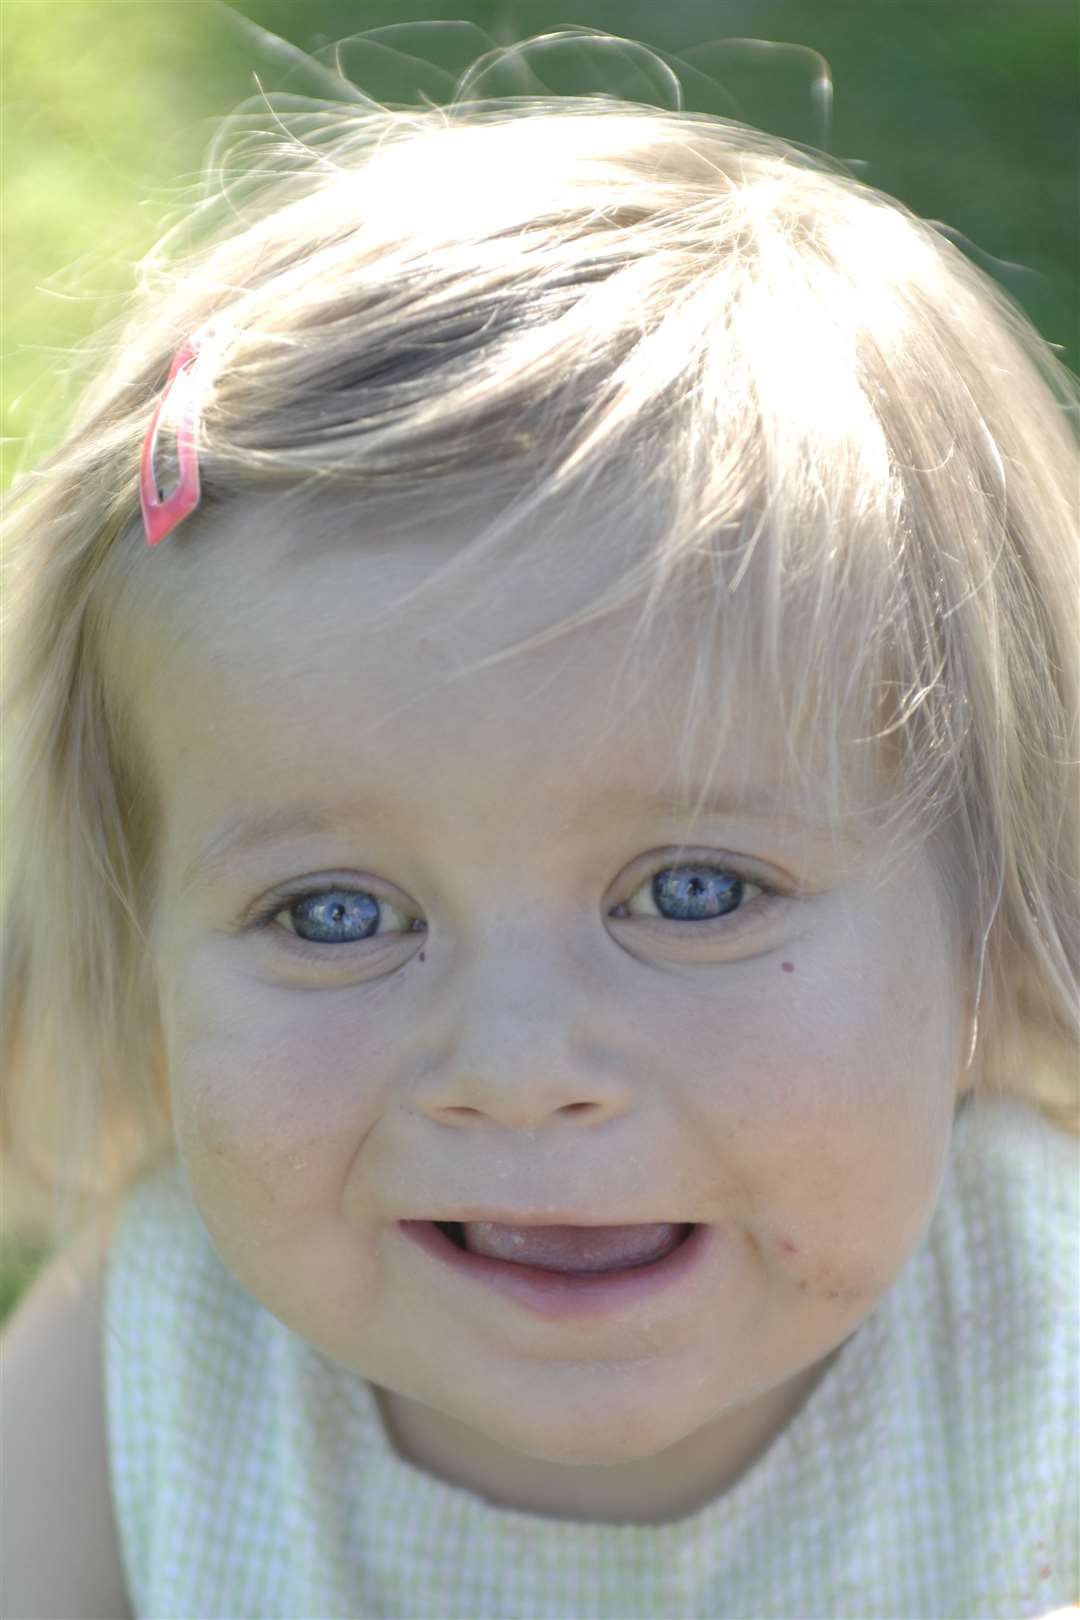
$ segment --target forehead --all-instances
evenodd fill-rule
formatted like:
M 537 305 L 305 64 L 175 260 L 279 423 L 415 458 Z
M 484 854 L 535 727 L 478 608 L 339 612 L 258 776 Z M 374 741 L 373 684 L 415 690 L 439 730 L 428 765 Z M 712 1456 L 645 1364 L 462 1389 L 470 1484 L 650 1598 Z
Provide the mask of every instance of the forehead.
M 128 686 L 168 800 L 182 789 L 187 801 L 279 799 L 305 781 L 317 792 L 360 786 L 374 775 L 391 798 L 414 796 L 441 782 L 489 807 L 493 795 L 564 794 L 566 809 L 621 792 L 691 798 L 698 789 L 792 809 L 782 729 L 769 701 L 705 657 L 691 620 L 669 615 L 645 638 L 635 634 L 641 606 L 632 604 L 522 653 L 518 645 L 594 604 L 640 556 L 597 523 L 541 527 L 487 557 L 465 558 L 475 531 L 418 514 L 414 524 L 384 529 L 360 501 L 323 526 L 317 513 L 293 520 L 269 503 L 215 515 L 143 560 L 147 589 L 141 613 L 129 626 Z

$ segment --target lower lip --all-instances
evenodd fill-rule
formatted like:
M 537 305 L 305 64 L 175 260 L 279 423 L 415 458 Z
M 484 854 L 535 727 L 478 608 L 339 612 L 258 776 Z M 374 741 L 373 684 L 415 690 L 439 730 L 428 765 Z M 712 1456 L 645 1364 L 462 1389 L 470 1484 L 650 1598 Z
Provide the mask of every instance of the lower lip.
M 681 1243 L 664 1256 L 648 1264 L 623 1270 L 582 1274 L 566 1274 L 495 1259 L 461 1249 L 431 1221 L 403 1221 L 398 1223 L 402 1232 L 427 1253 L 464 1276 L 488 1285 L 539 1315 L 551 1318 L 577 1318 L 619 1311 L 674 1288 L 696 1270 L 703 1257 L 712 1228 L 698 1223 Z

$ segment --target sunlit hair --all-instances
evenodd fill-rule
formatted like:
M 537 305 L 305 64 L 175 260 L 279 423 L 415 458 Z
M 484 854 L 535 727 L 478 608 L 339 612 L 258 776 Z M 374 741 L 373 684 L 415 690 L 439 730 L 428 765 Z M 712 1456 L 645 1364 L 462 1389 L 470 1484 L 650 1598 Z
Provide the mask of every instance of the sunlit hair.
M 636 606 L 627 654 L 644 682 L 654 650 L 693 623 L 697 655 L 685 719 L 714 741 L 713 777 L 729 774 L 748 726 L 725 694 L 752 692 L 782 720 L 793 788 L 821 795 L 839 823 L 882 765 L 890 785 L 874 824 L 933 851 L 979 1009 L 971 1066 L 977 1093 L 1016 1092 L 1072 1124 L 1078 1009 L 1076 383 L 1018 309 L 939 232 L 824 157 L 723 119 L 596 96 L 477 102 L 409 110 L 323 105 L 235 142 L 227 210 L 196 248 L 176 230 L 144 261 L 125 317 L 93 341 L 99 367 L 59 445 L 10 492 L 4 539 L 5 593 L 3 1084 L 5 1150 L 55 1188 L 82 1187 L 98 1211 L 170 1143 L 165 1058 L 148 935 L 156 895 L 159 801 L 119 670 L 124 634 L 192 570 L 233 498 L 296 503 L 342 491 L 354 504 L 351 544 L 364 545 L 364 513 L 400 513 L 497 511 L 470 544 L 470 555 L 507 553 L 537 526 L 560 533 L 569 569 L 589 529 L 574 514 L 603 512 L 600 543 L 627 558 L 616 590 L 588 604 L 580 621 Z M 136 487 L 142 441 L 177 346 L 211 315 L 226 316 L 225 336 L 202 372 L 201 508 L 154 552 L 145 546 Z M 61 1202 L 60 1232 L 85 1206 Z

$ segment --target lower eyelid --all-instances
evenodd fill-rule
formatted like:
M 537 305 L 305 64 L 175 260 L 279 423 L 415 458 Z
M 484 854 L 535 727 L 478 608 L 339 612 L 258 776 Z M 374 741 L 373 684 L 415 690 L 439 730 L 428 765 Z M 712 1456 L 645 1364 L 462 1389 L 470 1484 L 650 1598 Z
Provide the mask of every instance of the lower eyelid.
M 286 927 L 275 927 L 276 918 L 272 918 L 269 924 L 260 931 L 271 936 L 282 936 L 279 940 L 272 938 L 272 943 L 281 947 L 285 952 L 309 961 L 322 968 L 337 962 L 344 967 L 349 961 L 356 965 L 358 960 L 368 959 L 378 961 L 391 954 L 404 943 L 422 938 L 427 932 L 426 924 L 417 919 L 418 927 L 411 924 L 403 929 L 371 935 L 356 940 L 332 941 L 307 940 Z
M 624 923 L 644 933 L 653 934 L 668 941 L 676 940 L 686 943 L 714 944 L 718 949 L 725 941 L 735 944 L 742 935 L 779 925 L 789 915 L 796 897 L 755 884 L 760 891 L 753 899 L 732 912 L 714 918 L 686 919 L 667 918 L 659 914 L 634 914 L 626 912 L 622 917 L 610 914 L 616 924 Z

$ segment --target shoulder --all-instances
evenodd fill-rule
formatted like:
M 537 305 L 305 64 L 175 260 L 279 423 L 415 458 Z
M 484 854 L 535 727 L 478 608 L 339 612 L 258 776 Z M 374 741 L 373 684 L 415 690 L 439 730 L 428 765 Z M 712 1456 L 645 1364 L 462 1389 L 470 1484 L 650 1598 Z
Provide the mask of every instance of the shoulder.
M 1079 1373 L 1076 1282 L 1080 1261 L 1080 1142 L 1021 1102 L 993 1101 L 972 1110 L 958 1124 L 950 1168 L 931 1243 L 934 1285 L 940 1305 L 937 1347 L 953 1410 L 977 1416 L 981 1435 L 999 1456 L 1002 1484 L 1025 1458 L 1039 1476 L 1042 1495 L 1063 1500 L 1069 1495 L 1070 1458 L 1076 1442 L 1074 1392 Z
M 1065 1130 L 1050 1123 L 1034 1109 L 1017 1101 L 997 1100 L 969 1109 L 957 1126 L 951 1173 L 958 1220 L 962 1220 L 971 1241 L 993 1235 L 1024 1262 L 1020 1273 L 1032 1275 L 1049 1269 L 1064 1284 L 1065 1279 L 1055 1268 L 1080 1241 L 1080 1142 Z M 995 1266 L 981 1268 L 989 1284 L 994 1279 Z M 1019 1281 L 1015 1269 L 1009 1267 L 1009 1282 Z
M 959 1122 L 940 1228 L 939 1254 L 953 1262 L 950 1291 L 972 1311 L 997 1326 L 1017 1349 L 1022 1340 L 1033 1360 L 1062 1359 L 1075 1341 L 1075 1281 L 1080 1245 L 1080 1142 L 1021 1102 L 988 1102 Z
M 81 1620 L 126 1620 L 131 1611 L 124 1579 L 111 1497 L 106 1432 L 103 1356 L 103 1306 L 107 1241 L 88 1235 L 50 1263 L 18 1307 L 0 1339 L 3 1398 L 0 1402 L 0 1453 L 4 1483 L 0 1532 L 4 1612 L 34 1620 L 79 1614 Z

